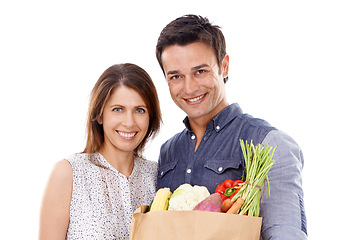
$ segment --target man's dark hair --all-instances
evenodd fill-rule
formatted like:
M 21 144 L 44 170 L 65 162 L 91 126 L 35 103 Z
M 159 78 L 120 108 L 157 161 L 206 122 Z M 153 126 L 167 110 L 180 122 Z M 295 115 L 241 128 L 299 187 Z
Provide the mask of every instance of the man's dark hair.
M 185 15 L 178 18 L 168 24 L 162 31 L 158 39 L 156 49 L 156 56 L 159 63 L 161 67 L 163 72 L 164 72 L 161 58 L 162 52 L 166 47 L 176 44 L 182 46 L 192 43 L 197 42 L 202 42 L 207 44 L 214 50 L 219 68 L 219 72 L 221 69 L 222 61 L 226 53 L 226 45 L 224 36 L 221 31 L 219 26 L 211 24 L 207 18 L 195 15 Z M 226 76 L 226 78 L 224 78 L 224 82 L 228 81 Z

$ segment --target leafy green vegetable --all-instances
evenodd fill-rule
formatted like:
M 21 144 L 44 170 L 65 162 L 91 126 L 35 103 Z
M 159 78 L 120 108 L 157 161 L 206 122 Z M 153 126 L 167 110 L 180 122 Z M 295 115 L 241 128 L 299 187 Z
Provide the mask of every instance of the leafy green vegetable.
M 268 189 L 268 196 L 270 196 L 269 182 L 267 174 L 274 163 L 272 159 L 276 146 L 274 149 L 266 144 L 266 146 L 258 144 L 254 147 L 252 140 L 249 144 L 240 139 L 240 143 L 244 158 L 245 162 L 245 168 L 246 176 L 245 183 L 243 183 L 241 190 L 233 197 L 232 201 L 236 201 L 240 197 L 244 199 L 244 203 L 238 212 L 241 216 L 246 213 L 250 216 L 259 216 L 260 208 L 260 199 L 262 187 L 262 184 L 266 181 Z

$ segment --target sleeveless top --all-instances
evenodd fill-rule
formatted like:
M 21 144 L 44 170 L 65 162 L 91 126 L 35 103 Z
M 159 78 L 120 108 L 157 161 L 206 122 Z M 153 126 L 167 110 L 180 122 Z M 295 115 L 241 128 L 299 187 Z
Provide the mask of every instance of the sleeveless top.
M 149 205 L 153 199 L 156 191 L 157 163 L 139 158 L 135 159 L 133 171 L 128 179 L 106 161 L 104 157 L 99 153 L 93 153 L 91 154 L 75 154 L 65 159 L 71 164 L 73 173 L 73 186 L 72 197 L 70 207 L 70 220 L 66 239 L 105 239 L 128 240 L 132 215 L 139 205 Z

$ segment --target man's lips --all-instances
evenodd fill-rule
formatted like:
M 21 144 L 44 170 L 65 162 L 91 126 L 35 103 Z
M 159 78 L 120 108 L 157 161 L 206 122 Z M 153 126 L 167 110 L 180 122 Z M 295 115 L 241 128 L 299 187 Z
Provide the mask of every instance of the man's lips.
M 197 103 L 201 101 L 205 96 L 207 94 L 203 94 L 196 97 L 192 98 L 186 98 L 188 99 L 184 98 L 184 99 L 186 102 L 191 103 Z

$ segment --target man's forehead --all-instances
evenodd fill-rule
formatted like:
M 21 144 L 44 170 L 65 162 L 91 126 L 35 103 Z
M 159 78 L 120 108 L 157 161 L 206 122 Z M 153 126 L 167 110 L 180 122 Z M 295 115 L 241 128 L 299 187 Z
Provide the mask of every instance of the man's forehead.
M 176 73 L 182 70 L 193 71 L 205 67 L 215 67 L 217 63 L 215 55 L 211 48 L 209 48 L 206 44 L 200 43 L 193 43 L 195 44 L 190 44 L 183 46 L 177 45 L 173 45 L 166 47 L 163 51 L 161 56 L 163 67 L 166 73 Z
M 211 66 L 205 63 L 203 64 L 201 64 L 190 68 L 191 71 L 196 71 L 200 69 L 205 68 L 211 67 Z M 180 70 L 168 70 L 166 74 L 168 75 L 177 74 L 181 72 Z

